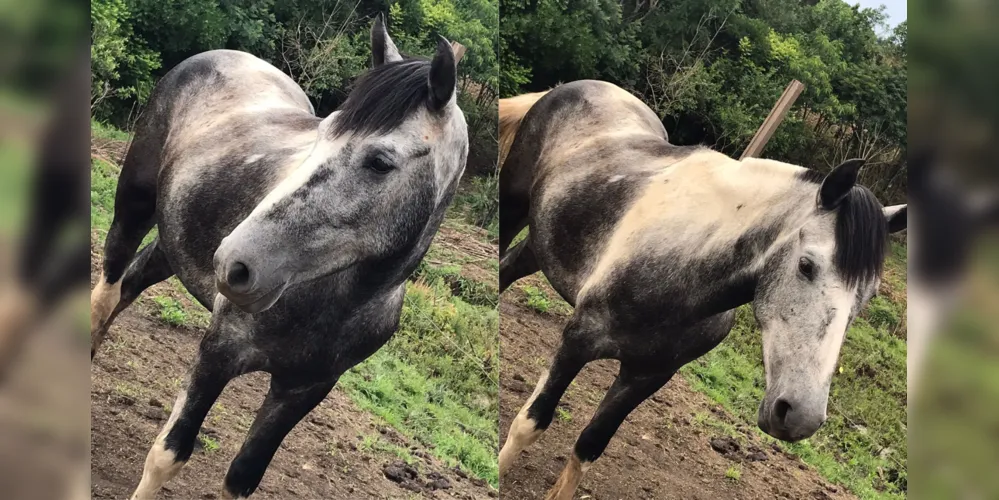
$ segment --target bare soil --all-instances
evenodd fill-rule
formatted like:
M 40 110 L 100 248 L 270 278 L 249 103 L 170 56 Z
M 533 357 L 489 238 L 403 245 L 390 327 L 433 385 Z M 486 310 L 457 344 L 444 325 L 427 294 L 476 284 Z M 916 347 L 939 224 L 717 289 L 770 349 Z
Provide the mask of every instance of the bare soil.
M 428 450 L 356 407 L 347 395 L 336 389 L 289 434 L 272 462 L 253 498 L 269 499 L 392 498 L 478 499 L 495 497 L 497 492 L 483 481 L 472 478 L 432 457 Z M 187 299 L 166 284 L 159 284 L 117 318 L 91 367 L 91 470 L 93 499 L 127 498 L 138 483 L 148 449 L 164 423 L 197 350 L 203 329 L 168 326 L 156 318 L 156 307 L 149 298 L 158 294 Z M 208 446 L 200 445 L 178 477 L 168 483 L 159 497 L 167 499 L 221 498 L 222 483 L 229 464 L 237 452 L 268 387 L 268 375 L 257 372 L 231 382 L 207 418 L 202 433 Z M 365 437 L 409 449 L 418 462 L 408 466 L 392 452 L 365 445 Z M 94 256 L 91 267 L 96 271 L 99 260 Z
M 840 487 L 829 483 L 797 458 L 765 443 L 745 423 L 739 422 L 678 376 L 631 414 L 611 441 L 604 455 L 589 468 L 576 495 L 580 499 L 768 499 L 779 498 L 804 499 L 855 498 Z M 555 482 L 566 462 L 575 441 L 589 420 L 617 373 L 617 362 L 602 361 L 589 364 L 570 387 L 551 426 L 534 445 L 523 453 L 500 485 L 501 499 L 541 498 Z M 511 422 L 533 390 L 538 377 L 546 369 L 558 343 L 566 318 L 551 314 L 541 314 L 519 303 L 520 294 L 514 289 L 501 297 L 501 372 L 500 443 L 504 441 Z M 739 435 L 728 436 L 704 422 L 704 414 L 735 427 Z M 535 285 L 545 286 L 541 280 L 534 276 L 525 280 Z

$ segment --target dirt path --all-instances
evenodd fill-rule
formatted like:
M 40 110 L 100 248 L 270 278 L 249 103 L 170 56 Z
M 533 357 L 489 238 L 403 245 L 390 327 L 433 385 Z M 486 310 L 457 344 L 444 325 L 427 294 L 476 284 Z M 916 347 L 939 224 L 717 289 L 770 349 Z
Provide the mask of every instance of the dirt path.
M 497 496 L 495 491 L 485 483 L 446 466 L 421 447 L 356 407 L 347 395 L 336 389 L 290 433 L 277 453 L 255 495 L 254 499 L 403 498 L 477 499 Z M 200 341 L 202 329 L 167 326 L 154 317 L 155 305 L 147 298 L 157 295 L 179 296 L 170 285 L 160 284 L 147 291 L 141 299 L 117 319 L 91 367 L 91 466 L 93 499 L 127 498 L 139 481 L 146 452 L 166 419 Z M 227 387 L 208 417 L 201 433 L 205 437 L 180 475 L 166 486 L 160 499 L 220 498 L 223 478 L 244 437 L 265 394 L 268 382 L 266 374 L 253 374 L 237 379 Z M 406 447 L 419 461 L 409 468 L 395 455 L 372 442 Z
M 798 459 L 763 443 L 748 429 L 702 395 L 693 391 L 679 375 L 632 413 L 610 443 L 605 453 L 587 472 L 576 498 L 589 499 L 765 499 L 782 498 L 801 499 L 854 498 L 839 487 L 831 485 Z M 535 445 L 523 453 L 501 484 L 502 498 L 541 498 L 557 479 L 576 439 L 590 418 L 617 373 L 617 362 L 601 361 L 587 366 L 569 389 L 551 426 Z M 514 288 L 501 299 L 501 444 L 505 439 L 510 423 L 534 388 L 535 382 L 547 365 L 557 345 L 565 318 L 536 312 L 521 304 L 519 292 Z M 738 428 L 738 436 L 727 436 L 703 422 L 706 416 Z

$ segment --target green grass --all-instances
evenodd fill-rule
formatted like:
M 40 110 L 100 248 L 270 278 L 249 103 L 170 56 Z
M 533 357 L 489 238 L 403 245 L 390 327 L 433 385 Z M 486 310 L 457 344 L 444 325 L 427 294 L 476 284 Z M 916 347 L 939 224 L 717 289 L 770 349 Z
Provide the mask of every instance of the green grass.
M 373 414 L 402 434 L 429 448 L 429 452 L 451 466 L 457 466 L 497 487 L 498 413 L 498 320 L 496 282 L 483 283 L 461 275 L 461 266 L 469 263 L 468 257 L 433 247 L 426 260 L 441 261 L 440 265 L 423 262 L 407 286 L 399 330 L 388 344 L 370 358 L 342 376 L 338 386 L 350 396 L 358 406 Z M 118 168 L 109 162 L 94 158 L 92 162 L 91 218 L 94 243 L 102 245 L 113 216 L 113 205 Z M 207 326 L 209 314 L 188 295 L 193 307 L 167 295 L 154 297 L 155 314 L 167 324 Z M 409 462 L 415 461 L 407 449 L 369 436 L 361 446 L 373 451 L 392 454 Z M 468 224 L 463 214 L 467 206 L 450 211 L 445 224 L 475 238 L 482 233 Z M 93 136 L 124 141 L 128 135 L 94 122 Z M 495 273 L 498 268 L 496 258 L 476 264 Z M 218 444 L 203 435 L 202 442 L 207 452 L 217 448 Z M 166 283 L 179 291 L 187 292 L 175 277 Z M 155 230 L 146 239 L 147 244 L 155 235 Z
M 377 434 L 371 434 L 363 436 L 361 444 L 359 448 L 364 451 L 392 454 L 399 458 L 408 464 L 412 465 L 417 463 L 418 459 L 412 455 L 409 449 L 387 441 Z
M 730 480 L 734 482 L 738 482 L 741 478 L 741 467 L 738 465 L 732 465 L 726 470 L 725 475 L 726 479 Z
M 572 420 L 572 416 L 570 411 L 565 409 L 561 407 L 556 407 L 556 417 L 559 422 L 566 423 L 570 423 Z
M 456 264 L 438 266 L 428 263 L 426 259 L 419 264 L 411 279 L 422 279 L 428 282 L 442 281 L 449 286 L 453 294 L 470 304 L 496 308 L 498 302 L 498 287 L 494 284 L 484 283 L 461 276 L 461 266 Z
M 218 441 L 204 434 L 199 434 L 198 439 L 204 449 L 205 453 L 210 454 L 217 452 L 220 448 L 220 445 Z
M 341 378 L 340 385 L 362 408 L 375 414 L 399 431 L 430 448 L 430 452 L 450 465 L 460 465 L 471 473 L 497 486 L 498 357 L 497 342 L 498 315 L 495 308 L 473 305 L 452 294 L 449 286 L 440 279 L 434 283 L 417 282 L 408 284 L 399 330 L 390 342 L 373 356 Z
M 533 286 L 527 286 L 521 287 L 526 297 L 526 304 L 531 308 L 540 313 L 547 313 L 551 307 L 551 304 L 546 293 L 538 288 Z
M 906 342 L 903 327 L 905 306 L 892 301 L 890 297 L 904 297 L 905 247 L 895 244 L 887 264 L 886 284 L 890 293 L 875 298 L 863 315 L 855 320 L 849 331 L 840 355 L 840 369 L 834 376 L 829 398 L 828 421 L 812 438 L 794 444 L 780 443 L 783 448 L 799 456 L 828 480 L 845 486 L 862 499 L 892 499 L 905 497 L 907 489 Z M 728 338 L 712 352 L 684 367 L 681 371 L 691 385 L 744 421 L 755 424 L 758 406 L 764 392 L 761 335 L 748 305 L 737 309 L 736 324 Z M 768 442 L 777 442 L 756 430 Z
M 129 140 L 129 134 L 112 126 L 106 125 L 96 120 L 91 120 L 91 134 L 93 138 L 126 142 Z
M 153 298 L 154 303 L 159 307 L 159 318 L 165 323 L 171 326 L 185 326 L 188 322 L 188 315 L 183 306 L 179 301 L 170 297 L 157 296 Z

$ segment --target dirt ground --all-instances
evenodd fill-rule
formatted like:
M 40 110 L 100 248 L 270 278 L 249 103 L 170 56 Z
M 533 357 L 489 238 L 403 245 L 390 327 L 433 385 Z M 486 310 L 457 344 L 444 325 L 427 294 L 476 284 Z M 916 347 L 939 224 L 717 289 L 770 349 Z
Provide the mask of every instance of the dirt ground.
M 675 499 L 694 500 L 790 498 L 803 499 L 855 498 L 840 487 L 832 485 L 798 459 L 766 444 L 707 397 L 692 390 L 679 375 L 631 414 L 611 441 L 605 453 L 588 470 L 576 495 L 577 499 Z M 560 405 L 562 417 L 557 416 L 550 427 L 534 445 L 523 453 L 500 484 L 501 498 L 541 498 L 557 479 L 577 438 L 589 420 L 617 373 L 617 362 L 601 361 L 588 365 L 569 389 Z M 545 370 L 558 343 L 565 318 L 537 312 L 520 304 L 516 288 L 501 296 L 501 374 L 500 443 L 504 441 L 511 422 L 533 390 L 538 377 Z M 725 436 L 712 428 L 696 422 L 695 415 L 707 412 L 715 419 L 734 425 L 740 432 L 740 436 Z M 739 470 L 739 479 L 725 476 L 730 469 Z
M 285 438 L 253 499 L 408 498 L 475 499 L 495 497 L 497 492 L 484 482 L 449 467 L 429 455 L 428 451 L 356 407 L 347 395 L 336 389 Z M 91 456 L 92 494 L 95 499 L 127 498 L 139 482 L 146 453 L 164 423 L 200 341 L 202 329 L 167 326 L 155 318 L 151 295 L 182 297 L 165 284 L 156 285 L 116 320 L 91 366 Z M 199 447 L 178 477 L 166 485 L 159 498 L 169 499 L 221 498 L 223 479 L 266 393 L 268 375 L 259 373 L 241 377 L 229 385 L 209 415 L 201 432 L 210 444 Z M 419 461 L 410 468 L 394 454 L 364 444 L 365 436 L 408 448 Z

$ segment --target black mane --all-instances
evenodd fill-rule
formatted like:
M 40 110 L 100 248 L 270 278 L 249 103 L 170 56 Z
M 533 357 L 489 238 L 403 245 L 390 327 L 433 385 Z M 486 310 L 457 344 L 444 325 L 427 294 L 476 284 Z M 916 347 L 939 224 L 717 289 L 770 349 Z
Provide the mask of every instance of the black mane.
M 339 109 L 340 113 L 331 132 L 339 134 L 351 131 L 364 134 L 385 133 L 397 127 L 410 116 L 429 101 L 429 82 L 430 61 L 411 58 L 374 67 L 357 79 L 347 99 Z
M 888 228 L 882 205 L 868 188 L 856 184 L 835 210 L 837 215 L 835 234 L 836 252 L 834 258 L 835 265 L 849 286 L 881 276 L 885 256 L 888 248 Z M 813 170 L 806 170 L 799 175 L 800 180 L 820 185 L 825 175 Z

